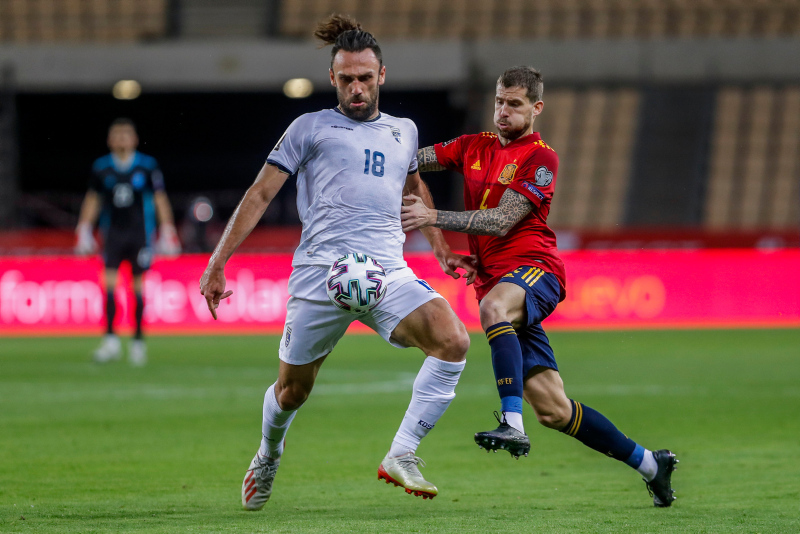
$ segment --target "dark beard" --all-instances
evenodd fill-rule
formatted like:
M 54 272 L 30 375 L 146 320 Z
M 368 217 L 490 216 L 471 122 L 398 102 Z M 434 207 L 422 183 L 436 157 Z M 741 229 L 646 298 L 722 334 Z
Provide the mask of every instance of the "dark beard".
M 513 141 L 521 137 L 523 133 L 527 131 L 531 127 L 531 122 L 526 122 L 521 128 L 516 130 L 510 131 L 502 131 L 498 129 L 499 136 L 509 142 Z
M 363 101 L 367 104 L 359 109 L 351 109 L 346 103 L 346 101 L 337 89 L 337 96 L 339 103 L 339 107 L 343 114 L 352 120 L 361 121 L 367 120 L 374 114 L 377 109 L 378 103 L 378 96 L 377 92 L 373 101 Z

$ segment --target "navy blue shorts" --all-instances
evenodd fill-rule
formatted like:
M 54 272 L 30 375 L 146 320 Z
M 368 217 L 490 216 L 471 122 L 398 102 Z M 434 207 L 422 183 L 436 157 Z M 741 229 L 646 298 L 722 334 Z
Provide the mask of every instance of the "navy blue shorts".
M 560 286 L 556 276 L 534 266 L 522 266 L 503 276 L 498 282 L 513 283 L 523 288 L 526 292 L 526 301 L 527 317 L 526 326 L 517 332 L 523 355 L 523 377 L 527 376 L 531 369 L 537 366 L 558 370 L 553 351 L 540 323 L 554 311 L 560 299 Z

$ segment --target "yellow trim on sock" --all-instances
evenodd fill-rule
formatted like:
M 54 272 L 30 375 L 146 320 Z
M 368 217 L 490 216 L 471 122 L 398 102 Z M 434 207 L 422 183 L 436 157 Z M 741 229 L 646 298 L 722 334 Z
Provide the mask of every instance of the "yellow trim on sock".
M 577 433 L 580 427 L 582 420 L 582 406 L 580 402 L 576 402 L 576 417 L 574 427 L 570 435 L 574 437 Z
M 500 335 L 509 334 L 516 334 L 512 326 L 508 326 L 500 329 L 495 330 L 489 335 L 487 335 L 487 341 L 490 341 L 496 337 Z
M 492 334 L 502 329 L 508 328 L 511 326 L 508 324 L 504 325 L 502 325 L 497 327 L 493 329 L 488 330 L 486 333 L 487 336 Z

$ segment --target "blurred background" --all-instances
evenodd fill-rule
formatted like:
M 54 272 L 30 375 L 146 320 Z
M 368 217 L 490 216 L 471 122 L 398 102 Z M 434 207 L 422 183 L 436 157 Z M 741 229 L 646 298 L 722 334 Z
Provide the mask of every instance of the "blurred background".
M 563 252 L 734 249 L 768 251 L 798 249 L 800 237 L 800 0 L 507 0 L 400 0 L 0 0 L 0 256 L 8 258 L 71 255 L 78 213 L 94 159 L 105 154 L 108 123 L 120 116 L 132 118 L 139 128 L 140 149 L 160 162 L 185 252 L 209 252 L 227 220 L 286 127 L 297 115 L 337 105 L 328 77 L 329 49 L 320 50 L 311 35 L 316 23 L 334 11 L 352 15 L 381 42 L 388 78 L 381 92 L 381 110 L 416 121 L 420 147 L 492 128 L 494 84 L 502 70 L 521 63 L 541 69 L 545 82 L 545 110 L 534 126 L 561 157 L 558 184 L 549 219 Z M 301 235 L 291 180 L 240 250 L 257 253 L 291 253 Z M 438 207 L 463 209 L 461 177 L 448 172 L 426 175 Z M 23 269 L 4 295 L 15 295 L 20 309 L 34 309 L 44 286 L 25 292 Z M 410 235 L 408 251 L 426 250 L 424 239 Z M 450 234 L 452 248 L 467 248 L 464 235 Z M 800 305 L 789 299 L 791 321 L 800 322 Z M 612 292 L 623 295 L 624 276 Z M 195 280 L 198 273 L 188 270 L 184 280 Z M 800 294 L 795 276 L 790 295 Z M 583 272 L 574 259 L 571 274 Z M 676 266 L 694 262 L 678 257 Z M 736 261 L 759 262 L 749 256 Z

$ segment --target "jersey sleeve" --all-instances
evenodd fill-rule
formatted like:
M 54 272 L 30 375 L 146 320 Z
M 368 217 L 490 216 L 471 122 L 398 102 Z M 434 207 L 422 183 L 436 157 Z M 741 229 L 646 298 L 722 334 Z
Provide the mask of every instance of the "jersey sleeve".
M 558 168 L 558 157 L 555 151 L 547 147 L 540 147 L 521 166 L 520 171 L 508 188 L 528 198 L 537 208 L 541 206 L 543 202 L 552 200 Z
M 450 170 L 455 170 L 463 173 L 463 168 L 464 152 L 470 141 L 473 135 L 464 135 L 446 142 L 435 144 L 434 147 L 438 163 Z
M 102 167 L 100 158 L 93 163 L 93 164 L 89 181 L 89 190 L 98 193 L 103 193 L 103 179 L 101 173 Z
M 310 154 L 314 129 L 315 115 L 307 114 L 299 117 L 292 122 L 270 153 L 267 159 L 267 163 L 275 166 L 287 174 L 295 174 L 300 167 L 306 161 Z
M 150 178 L 151 184 L 153 191 L 163 191 L 165 190 L 163 174 L 157 162 L 154 158 L 150 158 L 149 166 L 150 170 Z

